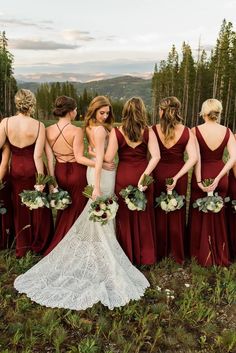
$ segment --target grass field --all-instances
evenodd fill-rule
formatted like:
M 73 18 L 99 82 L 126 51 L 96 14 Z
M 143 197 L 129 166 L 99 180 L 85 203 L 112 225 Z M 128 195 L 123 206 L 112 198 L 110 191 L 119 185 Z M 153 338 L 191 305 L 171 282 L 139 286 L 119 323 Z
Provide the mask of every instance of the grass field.
M 150 281 L 151 285 L 142 299 L 111 311 L 97 303 L 93 308 L 78 312 L 62 309 L 52 309 L 46 308 L 32 302 L 24 295 L 20 295 L 14 290 L 13 285 L 14 278 L 37 262 L 39 258 L 30 254 L 18 261 L 10 251 L 1 251 L 0 259 L 0 353 L 42 353 L 46 352 L 64 353 L 142 353 L 146 352 L 155 353 L 161 352 L 170 353 L 207 353 L 236 352 L 236 263 L 229 268 L 214 267 L 207 269 L 201 267 L 191 261 L 181 268 L 168 258 L 157 265 L 141 269 Z

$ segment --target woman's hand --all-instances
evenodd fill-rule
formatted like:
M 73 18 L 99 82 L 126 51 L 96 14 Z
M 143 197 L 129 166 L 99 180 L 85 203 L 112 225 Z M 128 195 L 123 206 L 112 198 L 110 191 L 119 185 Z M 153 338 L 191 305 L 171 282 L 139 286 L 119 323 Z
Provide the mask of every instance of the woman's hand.
M 142 174 L 138 182 L 138 185 L 137 186 L 139 190 L 143 192 L 144 191 L 147 189 L 147 186 L 143 186 L 142 183 L 144 176 L 144 174 Z
M 101 196 L 101 192 L 100 188 L 94 188 L 92 194 L 92 200 L 95 201 L 97 197 L 100 197 Z
M 174 177 L 172 177 L 173 182 L 171 183 L 173 184 L 167 184 L 166 187 L 167 191 L 172 191 L 175 187 L 177 183 L 177 181 L 178 179 Z
M 110 163 L 106 162 L 103 162 L 102 168 L 108 171 L 112 171 L 115 170 L 116 166 L 114 162 L 108 162 Z
M 41 184 L 35 184 L 34 187 L 35 190 L 40 192 L 44 192 L 43 191 L 45 187 L 45 185 Z

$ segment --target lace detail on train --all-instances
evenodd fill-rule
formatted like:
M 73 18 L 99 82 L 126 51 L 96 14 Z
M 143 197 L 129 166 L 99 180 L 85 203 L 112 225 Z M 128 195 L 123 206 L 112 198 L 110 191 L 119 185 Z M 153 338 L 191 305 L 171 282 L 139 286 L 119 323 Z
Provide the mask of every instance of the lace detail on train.
M 88 211 L 91 201 L 89 200 L 84 210 L 67 234 L 54 250 L 24 274 L 16 278 L 14 286 L 20 293 L 24 293 L 35 302 L 48 307 L 55 307 L 79 310 L 83 310 L 92 306 L 99 301 L 110 309 L 124 305 L 133 299 L 137 300 L 142 296 L 149 283 L 143 274 L 134 267 L 126 256 L 116 239 L 114 227 L 114 221 L 110 221 L 107 225 L 103 225 L 88 220 Z M 101 180 L 101 189 L 104 195 L 112 194 L 114 189 L 115 173 L 103 170 Z M 87 177 L 89 184 L 93 184 L 94 168 L 88 168 Z

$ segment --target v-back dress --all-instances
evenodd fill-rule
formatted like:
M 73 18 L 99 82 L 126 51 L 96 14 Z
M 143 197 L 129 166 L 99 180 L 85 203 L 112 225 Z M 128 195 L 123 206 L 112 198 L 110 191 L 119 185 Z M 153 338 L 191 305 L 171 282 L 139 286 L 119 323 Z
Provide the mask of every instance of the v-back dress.
M 34 155 L 35 143 L 38 137 L 40 128 L 40 121 L 38 127 L 38 131 L 36 139 L 33 144 L 21 148 L 12 144 L 8 136 L 8 120 L 7 118 L 6 127 L 6 133 L 9 142 L 12 155 L 11 157 L 10 172 L 10 179 L 12 190 L 12 194 L 14 218 L 16 249 L 16 257 L 22 257 L 30 250 L 41 255 L 44 252 L 51 240 L 53 233 L 53 220 L 51 210 L 45 207 L 33 210 L 29 210 L 29 208 L 22 204 L 19 194 L 24 190 L 33 190 L 36 182 L 35 173 L 36 175 L 36 169 L 34 159 Z
M 119 194 L 121 190 L 129 185 L 137 186 L 139 180 L 142 174 L 148 165 L 148 161 L 147 157 L 148 149 L 149 129 L 147 128 L 144 130 L 142 142 L 134 148 L 128 145 L 123 135 L 119 129 L 115 127 L 115 131 L 118 143 L 118 150 L 119 162 L 117 170 L 115 189 L 115 192 L 118 198 L 119 207 L 116 218 L 116 224 L 117 238 L 121 246 L 132 263 L 139 265 L 148 265 L 156 263 L 155 234 L 155 226 L 153 202 L 153 184 L 150 185 L 145 192 L 147 199 L 147 203 L 145 211 L 133 211 L 129 210 L 124 200 Z
M 164 258 L 170 256 L 178 263 L 182 264 L 184 261 L 184 244 L 186 228 L 186 208 L 184 205 L 181 209 L 167 213 L 159 207 L 155 207 L 155 211 L 157 254 L 157 260 L 159 261 Z M 165 147 L 161 140 L 155 124 L 153 128 L 158 140 L 160 150 L 161 158 L 153 173 L 155 178 L 154 189 L 154 194 L 155 198 L 160 196 L 161 192 L 166 192 L 166 178 L 171 178 L 175 176 L 184 165 L 184 154 L 189 138 L 189 129 L 185 126 L 178 141 L 170 148 Z M 188 181 L 188 172 L 177 181 L 175 190 L 178 194 L 186 196 Z
M 219 265 L 224 266 L 230 265 L 228 246 L 226 221 L 225 208 L 224 206 L 219 213 L 215 213 L 211 212 L 205 213 L 198 210 L 192 207 L 193 202 L 197 199 L 207 196 L 198 186 L 195 175 L 193 175 L 191 186 L 191 199 L 189 211 L 189 221 L 190 249 L 190 255 L 194 258 L 203 266 Z M 201 176 L 202 180 L 209 178 L 213 179 L 217 176 L 224 166 L 223 157 L 224 151 L 230 136 L 230 130 L 227 128 L 223 139 L 220 145 L 215 149 L 211 151 L 197 126 L 196 129 L 196 136 L 199 144 L 201 159 Z M 228 177 L 226 174 L 220 181 L 215 191 L 224 198 L 227 196 L 228 186 Z
M 64 210 L 58 210 L 57 213 L 55 227 L 55 232 L 52 241 L 50 245 L 47 249 L 44 255 L 47 255 L 63 238 L 72 226 L 83 210 L 87 202 L 87 198 L 82 194 L 85 186 L 87 185 L 86 174 L 87 167 L 81 164 L 74 162 L 75 158 L 73 151 L 73 146 L 69 144 L 63 132 L 63 130 L 71 123 L 67 123 L 61 130 L 58 124 L 57 125 L 59 132 L 51 147 L 53 151 L 56 158 L 55 169 L 55 176 L 58 183 L 59 188 L 68 191 L 72 199 L 72 203 Z M 65 143 L 69 147 L 70 151 L 69 153 L 65 154 L 60 153 L 56 151 L 55 146 L 56 142 Z

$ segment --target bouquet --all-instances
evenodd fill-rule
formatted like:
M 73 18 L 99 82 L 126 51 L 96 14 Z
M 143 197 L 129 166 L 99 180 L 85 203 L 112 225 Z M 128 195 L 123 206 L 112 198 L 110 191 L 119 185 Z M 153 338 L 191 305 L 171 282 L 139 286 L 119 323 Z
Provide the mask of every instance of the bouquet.
M 5 214 L 7 211 L 5 207 L 4 208 L 4 203 L 1 199 L 0 201 L 0 214 Z M 5 182 L 2 182 L 2 180 L 0 180 L 0 190 L 2 190 L 5 186 Z
M 36 174 L 36 183 L 34 186 L 34 190 L 23 190 L 19 195 L 21 198 L 21 203 L 25 205 L 31 210 L 39 208 L 44 207 L 44 206 L 49 207 L 49 204 L 46 193 L 43 190 L 46 184 L 51 180 L 51 176 L 46 176 L 42 174 Z
M 135 210 L 138 211 L 144 211 L 146 208 L 147 200 L 145 195 L 143 191 L 143 186 L 148 186 L 154 181 L 153 177 L 145 174 L 141 182 L 141 186 L 139 188 L 131 185 L 129 185 L 124 189 L 121 190 L 119 194 L 123 197 L 128 208 L 133 211 Z
M 158 207 L 158 206 L 164 211 L 167 213 L 173 211 L 177 210 L 183 207 L 184 205 L 185 196 L 184 195 L 180 195 L 174 190 L 168 190 L 167 193 L 163 192 L 161 192 L 161 195 L 155 199 L 156 203 L 156 207 Z M 173 182 L 173 178 L 167 178 L 166 181 L 166 185 L 171 185 Z
M 50 207 L 55 209 L 58 210 L 63 210 L 68 207 L 68 205 L 72 203 L 72 202 L 71 198 L 68 192 L 62 189 L 58 188 L 57 183 L 55 177 L 51 176 L 49 182 L 50 183 L 52 187 L 50 194 L 48 195 L 48 199 Z
M 119 206 L 118 205 L 117 201 L 117 197 L 114 195 L 110 196 L 103 196 L 97 197 L 95 201 L 93 201 L 90 205 L 89 211 L 90 217 L 89 215 L 89 220 L 96 222 L 100 222 L 103 225 L 107 224 L 109 220 L 114 219 Z M 83 195 L 89 198 L 92 198 L 93 186 L 91 185 L 87 185 L 83 191 Z
M 215 194 L 212 190 L 212 192 L 207 192 L 207 196 L 202 198 L 199 198 L 193 203 L 193 207 L 198 209 L 203 212 L 206 213 L 209 211 L 214 213 L 218 213 L 223 208 L 224 204 L 224 202 L 228 202 L 229 201 L 229 197 L 228 197 L 224 199 L 215 192 Z M 214 180 L 215 179 L 208 178 L 210 179 L 205 179 L 201 182 L 204 186 L 208 186 L 212 184 Z

